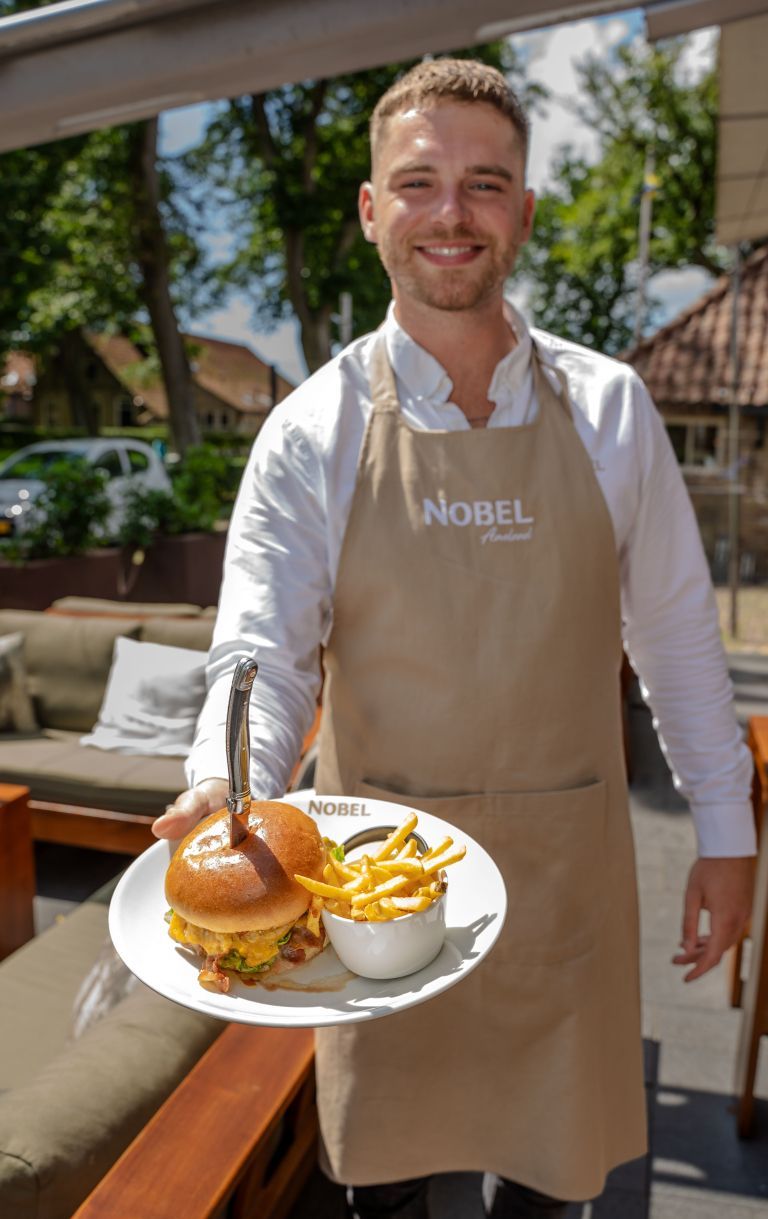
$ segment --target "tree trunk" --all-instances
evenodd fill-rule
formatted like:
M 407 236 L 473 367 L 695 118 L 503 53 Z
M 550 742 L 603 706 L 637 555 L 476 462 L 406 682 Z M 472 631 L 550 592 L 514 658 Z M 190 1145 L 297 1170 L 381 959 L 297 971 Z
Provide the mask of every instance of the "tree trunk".
M 310 374 L 316 371 L 331 359 L 331 313 L 330 309 L 310 311 L 300 322 L 300 333 L 302 348 Z
M 82 428 L 89 436 L 97 436 L 99 432 L 99 414 L 98 407 L 93 397 L 91 386 L 86 369 L 88 361 L 96 359 L 79 330 L 71 330 L 62 335 L 58 344 L 58 357 L 56 361 L 64 384 L 69 402 L 72 421 L 75 427 Z
M 299 322 L 302 347 L 310 374 L 317 370 L 331 358 L 331 336 L 330 332 L 332 309 L 328 306 L 312 310 L 307 301 L 302 273 L 304 269 L 304 234 L 302 230 L 285 228 L 286 254 L 286 285 L 288 295 Z
M 169 424 L 174 446 L 182 457 L 189 447 L 200 443 L 200 432 L 194 404 L 194 385 L 188 357 L 178 326 L 170 290 L 169 254 L 160 209 L 161 190 L 157 166 L 157 143 L 158 121 L 154 118 L 136 125 L 131 135 L 131 168 L 134 186 L 136 257 L 140 268 L 145 289 L 145 297 L 159 356 L 169 411 Z

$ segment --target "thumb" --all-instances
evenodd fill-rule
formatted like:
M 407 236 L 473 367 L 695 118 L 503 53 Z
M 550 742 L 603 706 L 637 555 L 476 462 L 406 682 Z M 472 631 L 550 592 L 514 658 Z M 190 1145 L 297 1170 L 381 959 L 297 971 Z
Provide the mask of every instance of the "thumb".
M 158 838 L 176 838 L 184 836 L 204 817 L 222 807 L 225 801 L 228 788 L 227 781 L 222 779 L 210 779 L 181 793 L 172 804 L 168 805 L 163 815 L 156 819 L 152 826 L 152 831 Z

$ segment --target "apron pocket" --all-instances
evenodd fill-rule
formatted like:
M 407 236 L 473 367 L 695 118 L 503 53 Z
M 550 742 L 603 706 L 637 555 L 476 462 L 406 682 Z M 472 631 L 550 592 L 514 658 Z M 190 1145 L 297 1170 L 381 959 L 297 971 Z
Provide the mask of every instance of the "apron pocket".
M 504 929 L 492 958 L 527 964 L 555 964 L 581 956 L 593 949 L 605 910 L 605 834 L 607 783 L 602 779 L 579 787 L 550 791 L 474 793 L 455 796 L 431 796 L 393 791 L 364 781 L 355 784 L 355 794 L 395 802 L 437 816 L 474 838 L 488 851 L 502 873 L 507 890 L 508 912 Z

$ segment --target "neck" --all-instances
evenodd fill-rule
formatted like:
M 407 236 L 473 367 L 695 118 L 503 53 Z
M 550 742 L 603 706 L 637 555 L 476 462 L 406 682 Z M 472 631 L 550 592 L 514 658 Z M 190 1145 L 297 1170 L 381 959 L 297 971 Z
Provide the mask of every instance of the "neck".
M 485 400 L 490 383 L 497 365 L 518 343 L 504 315 L 502 297 L 495 298 L 482 308 L 463 311 L 438 310 L 409 301 L 398 300 L 395 295 L 395 314 L 399 323 L 412 339 L 432 355 L 446 371 L 453 385 L 453 401 L 464 408 L 464 400 Z

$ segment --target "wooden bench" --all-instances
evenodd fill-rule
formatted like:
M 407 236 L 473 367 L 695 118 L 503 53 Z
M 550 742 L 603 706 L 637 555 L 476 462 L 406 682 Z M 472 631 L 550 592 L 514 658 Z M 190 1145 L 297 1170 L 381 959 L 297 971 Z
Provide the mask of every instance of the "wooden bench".
M 749 722 L 748 741 L 755 763 L 753 786 L 753 805 L 758 836 L 758 859 L 754 903 L 750 930 L 751 952 L 749 975 L 743 984 L 741 979 L 742 945 L 734 951 L 734 965 L 731 994 L 734 1005 L 742 1007 L 743 1011 L 736 1057 L 737 1128 L 741 1138 L 751 1134 L 754 1112 L 754 1086 L 761 1040 L 768 1032 L 768 835 L 765 831 L 765 812 L 768 799 L 768 717 L 751 717 Z
M 0 783 L 0 961 L 8 956 L 34 936 L 33 901 L 35 890 L 35 875 L 30 812 L 27 787 Z
M 212 1219 L 224 1209 L 231 1219 L 285 1219 L 316 1163 L 317 1119 L 314 1097 L 314 1037 L 312 1029 L 278 1029 L 229 1025 L 77 1211 L 72 1219 L 112 1219 L 116 1216 L 150 1216 L 154 1219 Z
M 231 1024 L 204 1054 L 76 1212 L 78 1219 L 114 1219 L 115 1215 L 151 1216 L 155 1219 L 217 1219 L 225 1205 L 230 1219 L 284 1219 L 316 1163 L 317 1125 L 314 1084 L 314 1035 L 311 1029 L 258 1028 Z M 0 960 L 32 938 L 35 884 L 28 791 L 22 786 L 0 785 Z

